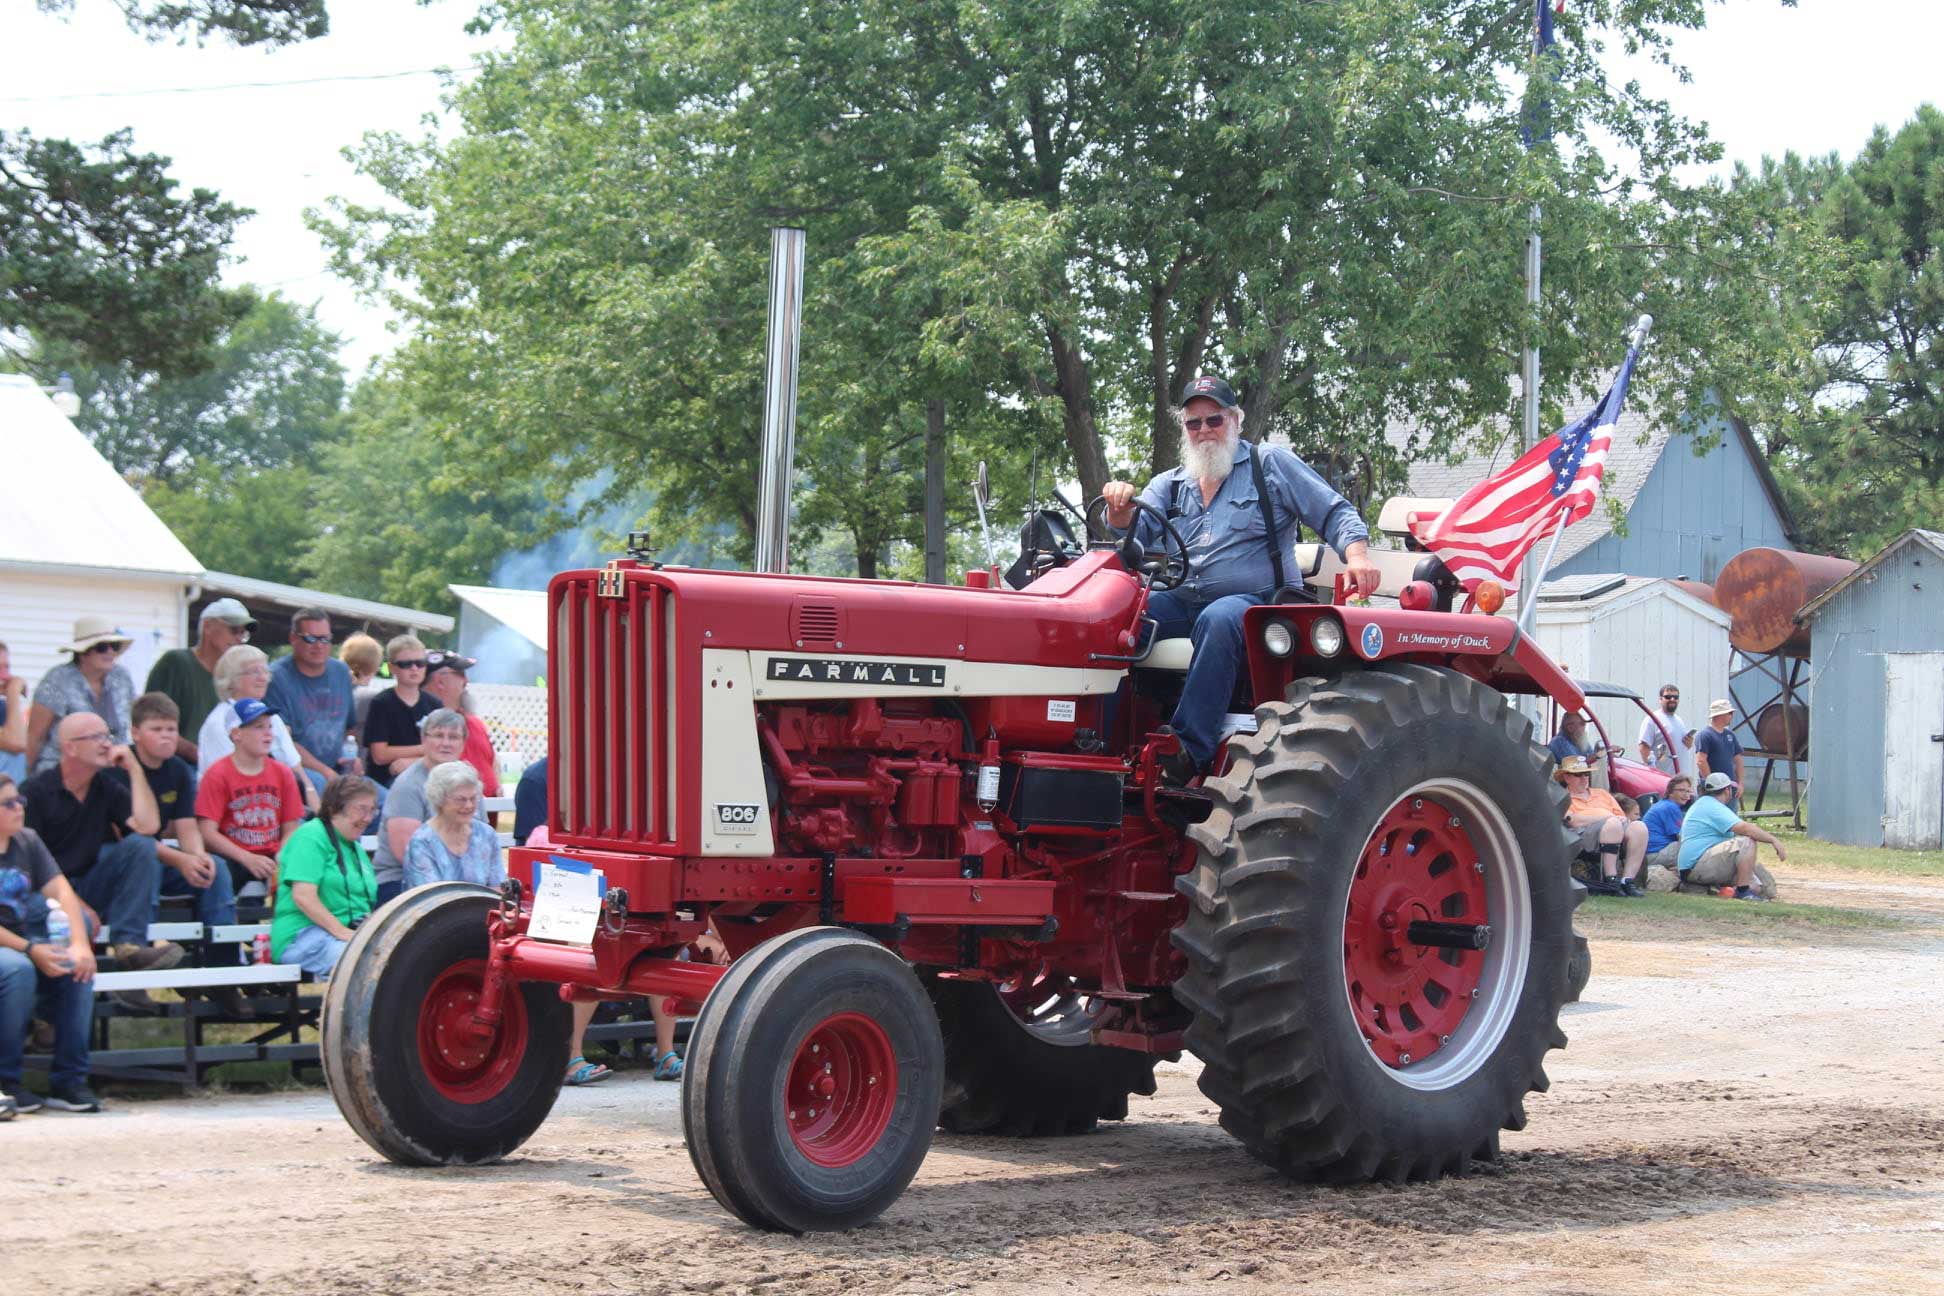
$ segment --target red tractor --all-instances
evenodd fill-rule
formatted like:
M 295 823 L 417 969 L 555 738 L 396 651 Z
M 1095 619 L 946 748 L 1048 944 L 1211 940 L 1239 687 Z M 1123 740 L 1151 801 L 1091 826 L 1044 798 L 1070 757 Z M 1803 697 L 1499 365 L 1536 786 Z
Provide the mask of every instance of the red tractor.
M 418 1166 L 490 1162 L 521 1146 L 549 1114 L 567 1061 L 570 1002 L 665 994 L 697 1010 L 682 1089 L 687 1143 L 700 1176 L 723 1206 L 758 1229 L 798 1231 L 855 1227 L 889 1208 L 918 1171 L 935 1131 L 1018 1136 L 1075 1134 L 1127 1115 L 1129 1095 L 1153 1093 L 1156 1060 L 1193 1052 L 1222 1123 L 1255 1157 L 1298 1179 L 1432 1179 L 1496 1157 L 1500 1130 L 1519 1128 L 1560 1030 L 1575 901 L 1551 760 L 1508 692 L 1582 706 L 1580 691 L 1508 618 L 1452 610 L 1449 585 L 1404 589 L 1425 555 L 1389 553 L 1386 586 L 1417 611 L 1292 601 L 1248 613 L 1248 665 L 1217 771 L 1197 786 L 1171 787 L 1160 768 L 1178 741 L 1164 727 L 1189 656 L 1188 641 L 1142 642 L 1147 596 L 1186 574 L 1186 549 L 1144 553 L 1108 536 L 1083 547 L 1050 537 L 1016 590 L 980 570 L 963 587 L 678 569 L 627 559 L 551 581 L 550 848 L 516 849 L 501 892 L 453 883 L 410 891 L 363 923 L 328 987 L 323 1054 L 332 1094 L 351 1125 L 391 1161 Z M 724 967 L 682 957 L 712 929 L 732 957 Z M 1332 574 L 1312 550 L 1307 576 L 1327 594 Z

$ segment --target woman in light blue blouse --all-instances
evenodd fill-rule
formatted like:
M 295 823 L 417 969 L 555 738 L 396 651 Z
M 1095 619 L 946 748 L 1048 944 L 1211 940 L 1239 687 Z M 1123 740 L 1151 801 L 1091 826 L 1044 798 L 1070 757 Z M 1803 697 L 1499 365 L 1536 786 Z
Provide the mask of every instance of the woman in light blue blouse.
M 462 759 L 434 766 L 425 780 L 424 795 L 432 815 L 410 837 L 404 860 L 404 888 L 408 889 L 440 881 L 463 881 L 497 888 L 506 876 L 497 831 L 476 817 L 483 785 L 475 769 Z

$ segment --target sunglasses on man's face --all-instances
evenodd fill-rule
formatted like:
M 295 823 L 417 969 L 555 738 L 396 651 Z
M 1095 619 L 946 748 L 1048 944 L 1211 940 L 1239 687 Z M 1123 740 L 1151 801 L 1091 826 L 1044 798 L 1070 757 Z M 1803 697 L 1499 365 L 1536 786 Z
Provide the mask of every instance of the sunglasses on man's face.
M 299 633 L 295 637 L 298 641 L 310 645 L 329 644 L 333 641 L 330 634 L 319 634 Z
M 1191 431 L 1198 431 L 1205 425 L 1212 430 L 1220 429 L 1226 423 L 1226 416 L 1221 413 L 1199 418 L 1189 418 L 1184 420 L 1184 426 Z
M 88 651 L 92 653 L 106 655 L 114 655 L 122 652 L 126 645 L 119 643 L 111 642 L 107 643 L 98 643 L 90 647 Z
M 422 669 L 426 667 L 428 661 L 422 659 L 396 660 L 391 663 L 393 670 Z

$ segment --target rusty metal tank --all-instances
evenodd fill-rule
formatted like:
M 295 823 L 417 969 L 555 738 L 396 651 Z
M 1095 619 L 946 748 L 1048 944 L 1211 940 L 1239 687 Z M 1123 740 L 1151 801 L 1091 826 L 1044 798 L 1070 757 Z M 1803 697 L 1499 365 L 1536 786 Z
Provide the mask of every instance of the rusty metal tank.
M 1722 569 L 1714 585 L 1715 602 L 1731 616 L 1730 641 L 1738 649 L 1749 654 L 1778 653 L 1793 656 L 1808 656 L 1810 643 L 1809 630 L 1794 623 L 1794 613 L 1853 571 L 1857 564 L 1844 559 L 1768 548 L 1751 548 L 1735 556 Z
M 1714 586 L 1705 582 L 1674 578 L 1669 583 L 1701 601 L 1712 606 L 1720 606 L 1716 596 Z
M 1802 759 L 1807 757 L 1809 712 L 1801 702 L 1777 700 L 1766 705 L 1757 714 L 1754 731 L 1761 750 Z

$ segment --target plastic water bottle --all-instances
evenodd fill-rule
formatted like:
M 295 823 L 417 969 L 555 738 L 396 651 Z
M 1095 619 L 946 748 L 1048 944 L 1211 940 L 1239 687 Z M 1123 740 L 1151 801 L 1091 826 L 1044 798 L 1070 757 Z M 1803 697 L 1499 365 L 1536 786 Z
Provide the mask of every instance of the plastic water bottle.
M 72 933 L 72 927 L 65 910 L 57 905 L 50 905 L 47 912 L 46 925 L 48 936 L 48 943 L 58 951 L 61 962 L 65 965 L 70 959 L 68 949 Z
M 342 745 L 338 767 L 341 773 L 348 772 L 359 757 L 359 746 L 357 741 L 354 737 L 347 735 Z

